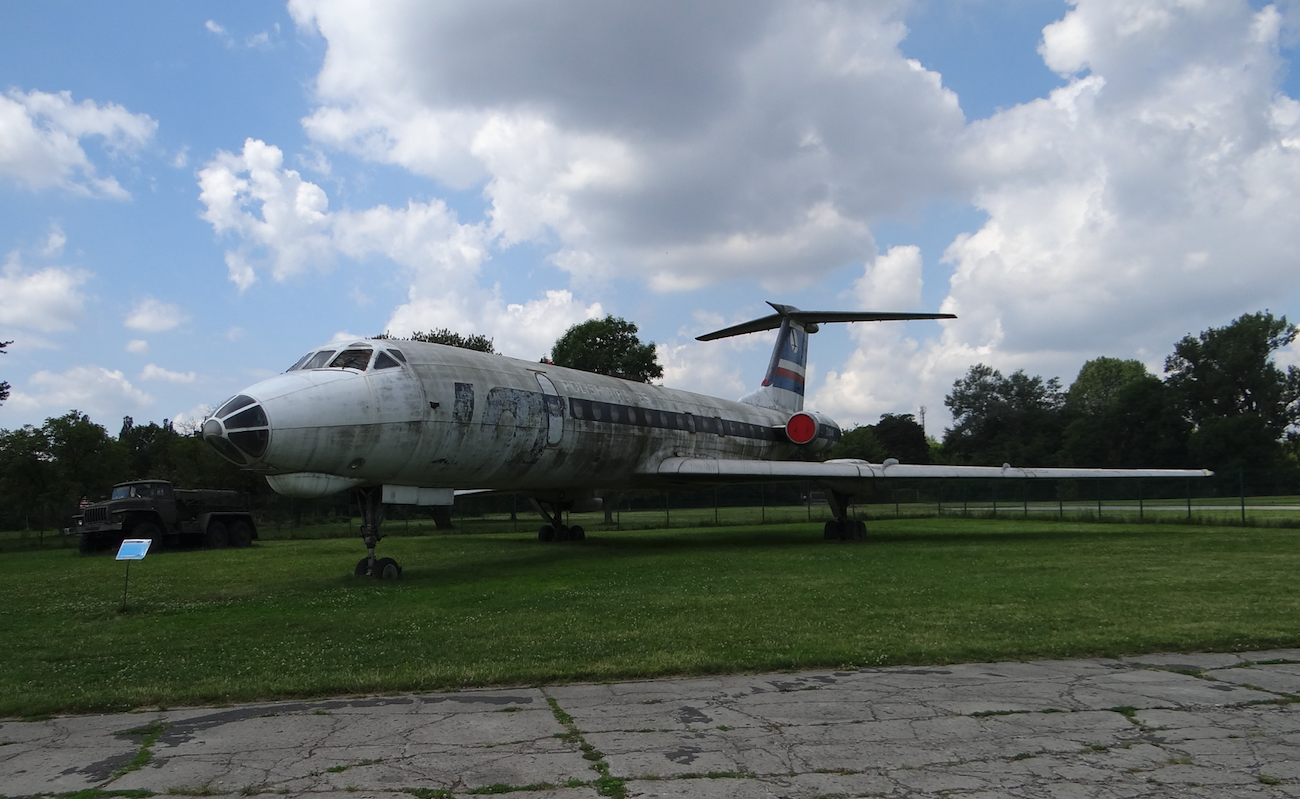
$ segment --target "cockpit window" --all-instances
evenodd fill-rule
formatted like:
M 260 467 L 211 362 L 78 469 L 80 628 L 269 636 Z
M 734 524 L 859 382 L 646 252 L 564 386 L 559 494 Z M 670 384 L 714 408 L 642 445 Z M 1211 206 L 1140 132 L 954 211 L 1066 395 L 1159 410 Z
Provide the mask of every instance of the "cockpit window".
M 378 370 L 401 367 L 398 361 L 392 357 L 389 353 L 381 350 L 376 356 L 373 369 Z
M 254 403 L 254 399 L 245 395 L 239 395 L 226 402 L 214 415 L 215 417 L 222 418 L 238 410 Z
M 270 425 L 261 406 L 255 406 L 225 420 L 225 426 L 227 430 L 242 429 L 254 427 L 264 427 Z
M 287 371 L 289 372 L 299 370 L 303 365 L 311 356 L 314 353 L 309 353 L 303 356 L 290 367 Z
M 368 365 L 372 352 L 368 347 L 363 349 L 348 349 L 343 351 L 329 364 L 329 368 L 343 368 L 360 370 L 364 371 Z
M 302 365 L 301 370 L 313 369 L 324 368 L 325 366 L 335 354 L 335 350 L 324 350 L 316 353 Z
M 402 363 L 407 363 L 406 357 L 404 355 L 400 350 L 393 349 L 388 351 L 389 353 Z

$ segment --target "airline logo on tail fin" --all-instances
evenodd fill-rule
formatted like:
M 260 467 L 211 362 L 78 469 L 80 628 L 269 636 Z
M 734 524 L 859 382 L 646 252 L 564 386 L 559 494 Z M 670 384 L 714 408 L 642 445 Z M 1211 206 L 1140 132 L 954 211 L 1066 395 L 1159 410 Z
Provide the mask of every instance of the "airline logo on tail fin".
M 957 318 L 952 314 L 910 313 L 906 312 L 824 311 L 803 311 L 795 307 L 768 302 L 776 310 L 774 314 L 697 337 L 701 341 L 708 341 L 765 330 L 780 329 L 765 378 L 760 389 L 742 398 L 742 402 L 785 411 L 797 412 L 802 410 L 808 352 L 808 335 L 817 332 L 820 324 L 835 322 L 922 320 Z

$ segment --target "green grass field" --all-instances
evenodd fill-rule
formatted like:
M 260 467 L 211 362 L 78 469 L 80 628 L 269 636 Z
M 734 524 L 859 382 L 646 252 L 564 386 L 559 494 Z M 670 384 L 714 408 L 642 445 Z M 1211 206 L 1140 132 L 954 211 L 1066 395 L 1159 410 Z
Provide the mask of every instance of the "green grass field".
M 876 521 L 863 543 L 824 542 L 818 524 L 590 533 L 586 543 L 538 545 L 530 522 L 521 534 L 387 537 L 380 548 L 407 569 L 401 581 L 383 582 L 349 576 L 363 549 L 355 539 L 264 541 L 250 550 L 163 552 L 131 566 L 128 611 L 120 612 L 125 563 L 62 549 L 0 555 L 0 716 L 298 697 L 727 672 L 1129 654 L 1165 650 L 1229 650 L 1300 645 L 1300 531 L 1259 527 L 1095 524 L 942 518 Z

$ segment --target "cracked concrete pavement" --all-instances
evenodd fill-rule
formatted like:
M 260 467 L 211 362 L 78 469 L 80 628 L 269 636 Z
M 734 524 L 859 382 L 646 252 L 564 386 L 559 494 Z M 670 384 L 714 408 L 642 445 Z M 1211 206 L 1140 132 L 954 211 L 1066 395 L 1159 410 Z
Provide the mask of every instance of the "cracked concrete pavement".
M 1195 797 L 1300 796 L 1300 649 L 1231 654 L 1166 654 L 1118 659 L 994 663 L 772 674 L 467 691 L 445 694 L 320 700 L 0 722 L 0 795 L 11 797 L 98 789 L 202 796 L 272 794 L 319 797 L 462 796 L 511 790 L 513 797 L 559 799 L 623 794 L 630 797 Z

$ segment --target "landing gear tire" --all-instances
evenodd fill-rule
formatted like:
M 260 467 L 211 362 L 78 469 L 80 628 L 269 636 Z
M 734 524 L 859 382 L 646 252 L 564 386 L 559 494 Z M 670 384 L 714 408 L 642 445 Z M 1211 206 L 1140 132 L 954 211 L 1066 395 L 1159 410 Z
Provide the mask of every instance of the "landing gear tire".
M 841 538 L 840 525 L 837 519 L 826 522 L 824 526 L 824 540 L 838 540 Z
M 578 525 L 576 525 L 569 528 L 569 539 L 575 541 L 585 541 L 585 529 Z
M 226 547 L 229 542 L 228 531 L 226 525 L 220 521 L 213 520 L 209 522 L 205 535 L 205 545 L 211 549 L 221 549 Z
M 390 580 L 400 578 L 402 574 L 402 570 L 400 566 L 393 558 L 386 557 L 376 560 L 373 576 L 377 579 L 384 580 Z
M 858 539 L 865 539 L 866 535 L 866 525 L 864 521 L 860 520 L 856 520 L 854 523 L 854 537 Z
M 363 577 L 368 576 L 369 562 L 369 558 L 365 557 L 358 562 L 354 570 L 354 577 Z
M 242 521 L 235 521 L 228 529 L 228 541 L 230 546 L 238 548 L 250 547 L 252 543 L 252 530 L 246 522 Z
M 540 528 L 538 535 L 538 540 L 541 542 L 550 542 L 556 539 L 556 531 L 554 527 L 550 525 L 545 525 Z

